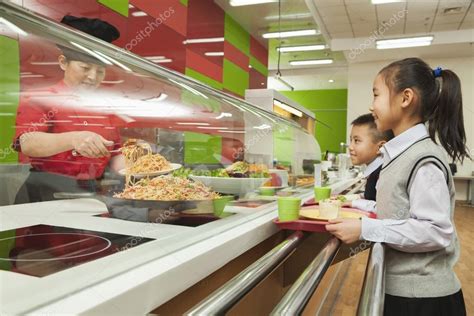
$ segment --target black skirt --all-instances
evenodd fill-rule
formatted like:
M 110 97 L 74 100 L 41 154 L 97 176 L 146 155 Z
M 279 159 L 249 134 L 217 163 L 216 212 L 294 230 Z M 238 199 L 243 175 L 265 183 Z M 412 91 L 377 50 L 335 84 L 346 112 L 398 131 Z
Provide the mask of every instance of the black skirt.
M 384 312 L 384 316 L 432 316 L 466 316 L 466 310 L 462 290 L 454 294 L 442 297 L 426 298 L 409 298 L 389 295 L 385 294 Z

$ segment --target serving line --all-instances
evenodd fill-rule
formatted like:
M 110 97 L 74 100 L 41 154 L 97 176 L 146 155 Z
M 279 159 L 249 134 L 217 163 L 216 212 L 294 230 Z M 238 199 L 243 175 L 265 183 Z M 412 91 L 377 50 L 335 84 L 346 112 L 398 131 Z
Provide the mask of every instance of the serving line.
M 2 230 L 23 227 L 33 224 L 50 224 L 83 229 L 142 236 L 156 238 L 154 241 L 41 278 L 36 278 L 0 270 L 0 283 L 8 286 L 0 293 L 0 314 L 14 314 L 31 312 L 46 313 L 67 312 L 76 314 L 91 313 L 131 313 L 145 314 L 172 298 L 277 232 L 277 228 L 271 221 L 277 216 L 276 203 L 271 203 L 260 211 L 242 213 L 194 228 L 173 226 L 164 224 L 137 223 L 91 216 L 103 211 L 96 208 L 98 202 L 85 199 L 48 202 L 19 206 L 9 206 L 0 208 L 0 217 L 10 219 L 6 225 L 2 220 Z M 356 183 L 358 179 L 349 179 L 331 185 L 335 194 Z M 304 201 L 312 198 L 312 191 L 299 195 Z M 42 217 L 41 210 L 50 212 Z M 60 211 L 58 205 L 63 205 Z

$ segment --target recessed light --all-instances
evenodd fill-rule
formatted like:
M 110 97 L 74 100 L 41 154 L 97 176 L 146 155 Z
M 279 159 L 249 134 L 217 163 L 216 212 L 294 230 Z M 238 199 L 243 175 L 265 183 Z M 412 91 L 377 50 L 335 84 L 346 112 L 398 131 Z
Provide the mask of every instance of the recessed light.
M 333 79 L 329 79 L 328 82 L 330 83 L 334 83 L 334 80 Z
M 261 36 L 266 39 L 275 38 L 284 38 L 293 37 L 304 36 L 319 35 L 320 31 L 313 29 L 307 29 L 303 30 L 286 31 L 280 32 L 274 32 L 265 33 Z
M 333 59 L 315 59 L 311 60 L 302 60 L 290 61 L 289 64 L 293 66 L 304 65 L 314 65 L 329 64 L 333 63 Z

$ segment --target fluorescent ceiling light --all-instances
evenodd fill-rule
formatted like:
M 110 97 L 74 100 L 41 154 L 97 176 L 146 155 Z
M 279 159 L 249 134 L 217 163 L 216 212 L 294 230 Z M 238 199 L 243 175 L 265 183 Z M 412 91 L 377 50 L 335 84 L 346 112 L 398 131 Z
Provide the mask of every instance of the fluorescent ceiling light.
M 161 59 L 157 60 L 152 60 L 153 63 L 169 63 L 173 62 L 173 59 Z
M 230 0 L 230 5 L 233 6 L 238 6 L 253 5 L 258 4 L 271 3 L 278 2 L 278 0 Z
M 215 130 L 213 129 L 222 130 L 226 130 L 229 128 L 227 127 L 221 127 L 205 126 L 199 126 L 196 128 L 203 129 L 210 129 Z
M 427 46 L 431 45 L 432 41 L 434 37 L 432 36 L 420 36 L 422 37 L 402 38 L 395 39 L 379 40 L 376 41 L 376 49 L 386 49 L 399 48 L 410 47 Z
M 274 99 L 274 105 L 279 107 L 284 110 L 295 115 L 299 117 L 302 117 L 303 113 L 300 111 L 286 104 Z
M 189 39 L 183 41 L 183 44 L 188 44 L 205 43 L 211 43 L 220 42 L 224 42 L 224 37 L 217 37 L 215 38 L 207 38 Z
M 283 38 L 292 37 L 305 36 L 318 35 L 321 33 L 320 32 L 314 29 L 308 29 L 304 30 L 287 31 L 279 32 L 274 32 L 266 33 L 262 34 L 262 37 L 267 39 L 276 38 Z
M 206 56 L 215 57 L 220 56 L 224 56 L 224 52 L 205 52 L 204 56 L 205 55 Z
M 59 65 L 59 62 L 57 61 L 51 61 L 49 62 L 31 62 L 31 65 L 49 65 L 47 66 L 52 65 Z
M 371 0 L 372 4 L 376 5 L 379 4 L 395 3 L 406 2 L 406 0 Z
M 246 131 L 232 130 L 218 130 L 218 132 L 225 133 L 235 133 L 244 134 L 245 132 Z
M 145 12 L 141 11 L 137 11 L 135 12 L 134 13 L 133 11 L 132 16 L 136 17 L 140 17 L 147 16 L 147 14 Z
M 119 84 L 124 82 L 124 80 L 112 80 L 106 81 L 108 80 L 104 80 L 100 83 L 107 84 Z
M 288 52 L 308 51 L 312 51 L 323 50 L 326 48 L 326 45 L 322 44 L 317 44 L 319 45 L 311 45 L 295 46 L 277 47 L 277 51 L 279 51 L 283 53 Z
M 207 126 L 211 125 L 209 123 L 193 122 L 179 122 L 176 124 L 180 125 L 184 125 L 201 126 Z
M 263 124 L 259 126 L 254 126 L 255 129 L 263 130 L 266 129 L 271 129 L 271 126 L 267 124 Z
M 284 14 L 279 17 L 278 15 L 268 16 L 263 19 L 270 21 L 275 21 L 281 18 L 281 20 L 287 20 L 302 19 L 309 18 L 312 16 L 311 13 L 297 13 L 293 14 Z
M 5 25 L 8 27 L 13 31 L 23 36 L 27 36 L 28 34 L 23 30 L 11 22 L 6 19 L 7 18 L 0 17 L 0 23 Z
M 232 117 L 232 114 L 231 113 L 223 112 L 218 116 L 214 118 L 219 119 L 221 119 L 225 117 Z
M 334 80 L 333 79 L 329 79 L 328 82 L 330 83 L 334 83 Z
M 113 65 L 108 59 L 103 57 L 95 52 L 81 45 L 71 41 L 70 43 L 78 48 L 79 48 L 89 54 L 98 59 L 104 63 L 108 65 Z
M 167 57 L 163 56 L 146 56 L 143 58 L 150 60 L 164 59 Z
M 312 60 L 304 60 L 290 61 L 289 64 L 293 66 L 304 65 L 314 65 L 329 64 L 333 63 L 333 59 L 316 59 Z

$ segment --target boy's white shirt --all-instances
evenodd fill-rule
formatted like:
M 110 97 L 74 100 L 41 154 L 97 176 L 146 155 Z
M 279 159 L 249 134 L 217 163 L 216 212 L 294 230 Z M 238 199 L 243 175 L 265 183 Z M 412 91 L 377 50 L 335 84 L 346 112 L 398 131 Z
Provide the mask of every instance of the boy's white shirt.
M 432 251 L 444 248 L 450 244 L 454 229 L 450 217 L 450 199 L 449 192 L 443 172 L 432 163 L 427 163 L 420 167 L 415 176 L 409 193 L 410 213 L 410 218 L 402 220 L 390 219 L 381 219 L 362 218 L 361 239 L 376 242 L 383 242 L 389 244 L 393 248 L 408 252 L 421 252 Z M 389 141 L 382 148 L 384 166 L 404 150 L 420 139 L 429 136 L 425 124 L 418 124 Z M 425 185 L 430 182 L 430 186 Z
M 360 209 L 366 211 L 375 212 L 376 201 L 368 200 L 361 198 L 362 199 L 353 200 L 352 203 L 352 207 Z M 366 178 L 378 168 L 383 164 L 383 160 L 382 156 L 378 155 L 373 161 L 369 163 L 364 171 L 363 176 Z M 363 195 L 360 196 L 363 197 Z

